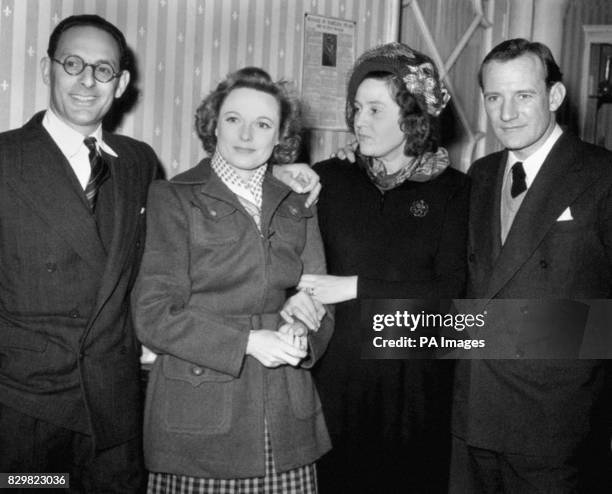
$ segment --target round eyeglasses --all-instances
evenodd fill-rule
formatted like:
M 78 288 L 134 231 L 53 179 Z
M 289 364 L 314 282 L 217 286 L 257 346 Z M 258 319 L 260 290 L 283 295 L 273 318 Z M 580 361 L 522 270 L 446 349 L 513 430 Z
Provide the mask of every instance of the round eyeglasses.
M 63 62 L 54 58 L 51 58 L 52 61 L 59 63 L 67 74 L 75 76 L 81 74 L 87 66 L 92 67 L 93 72 L 93 76 L 98 82 L 105 83 L 110 82 L 112 79 L 120 76 L 122 72 L 115 72 L 111 64 L 106 62 L 101 62 L 94 64 L 86 63 L 79 55 L 70 55 L 65 58 Z

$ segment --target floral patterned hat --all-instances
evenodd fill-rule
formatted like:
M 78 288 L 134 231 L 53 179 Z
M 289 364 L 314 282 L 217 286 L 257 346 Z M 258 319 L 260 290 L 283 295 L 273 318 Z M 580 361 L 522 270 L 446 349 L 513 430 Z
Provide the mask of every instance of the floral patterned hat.
M 426 55 L 414 50 L 402 43 L 393 42 L 381 45 L 366 51 L 355 62 L 349 81 L 347 95 L 347 104 L 352 104 L 359 86 L 368 74 L 375 72 L 390 72 L 403 81 L 408 91 L 414 95 L 420 95 L 426 106 L 425 110 L 430 115 L 437 118 L 450 99 L 450 95 L 444 84 L 440 79 L 438 71 L 432 59 Z

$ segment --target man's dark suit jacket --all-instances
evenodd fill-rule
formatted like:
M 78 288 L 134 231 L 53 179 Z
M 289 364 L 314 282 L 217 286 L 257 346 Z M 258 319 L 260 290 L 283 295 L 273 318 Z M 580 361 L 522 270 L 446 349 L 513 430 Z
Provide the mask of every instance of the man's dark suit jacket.
M 471 172 L 472 182 L 470 212 L 468 297 L 478 299 L 531 299 L 525 304 L 511 304 L 517 309 L 513 315 L 506 310 L 499 314 L 489 305 L 486 318 L 491 331 L 502 328 L 521 328 L 529 314 L 553 300 L 604 299 L 612 297 L 612 153 L 564 133 L 554 145 L 524 199 L 503 247 L 500 238 L 500 199 L 507 152 L 494 153 L 474 163 Z M 464 360 L 459 362 L 456 376 L 453 433 L 475 446 L 501 452 L 535 455 L 572 455 L 584 441 L 591 427 L 592 411 L 602 387 L 602 363 L 590 360 L 522 360 L 518 351 L 515 360 Z M 556 221 L 569 206 L 573 221 Z M 484 301 L 476 310 L 488 309 Z
M 134 335 L 129 309 L 129 293 L 136 275 L 143 248 L 147 189 L 158 167 L 157 156 L 147 144 L 126 137 L 105 133 L 103 138 L 119 157 L 107 157 L 112 178 L 107 182 L 109 202 L 105 221 L 100 226 L 89 209 L 80 185 L 68 162 L 41 123 L 43 113 L 39 113 L 22 128 L 0 134 L 0 402 L 32 416 L 72 430 L 93 435 L 97 448 L 106 448 L 126 441 L 140 434 L 139 405 L 139 347 Z M 98 228 L 107 228 L 107 242 L 102 241 Z

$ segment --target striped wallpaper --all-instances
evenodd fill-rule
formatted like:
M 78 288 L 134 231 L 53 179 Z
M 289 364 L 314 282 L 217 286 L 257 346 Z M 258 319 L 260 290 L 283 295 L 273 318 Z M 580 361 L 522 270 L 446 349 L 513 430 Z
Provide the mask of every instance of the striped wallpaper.
M 188 169 L 203 156 L 200 143 L 193 130 L 193 114 L 202 97 L 230 71 L 245 65 L 258 65 L 269 71 L 274 78 L 284 78 L 299 82 L 302 53 L 303 18 L 306 12 L 357 21 L 356 54 L 369 47 L 390 40 L 389 17 L 395 1 L 389 0 L 0 0 L 0 131 L 20 126 L 35 112 L 47 107 L 48 89 L 41 81 L 39 61 L 45 54 L 49 34 L 58 21 L 71 14 L 96 13 L 116 24 L 124 33 L 137 58 L 139 99 L 136 105 L 121 123 L 118 132 L 146 141 L 155 148 L 169 176 Z M 347 139 L 344 132 L 313 131 L 310 136 L 310 157 L 313 162 L 327 156 Z

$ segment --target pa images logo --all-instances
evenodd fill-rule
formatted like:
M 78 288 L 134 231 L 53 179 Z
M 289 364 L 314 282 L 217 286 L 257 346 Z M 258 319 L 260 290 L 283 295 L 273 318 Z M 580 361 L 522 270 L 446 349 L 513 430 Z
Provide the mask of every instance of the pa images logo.
M 423 199 L 419 199 L 412 202 L 410 206 L 410 213 L 417 218 L 421 218 L 427 215 L 429 211 L 429 206 L 427 202 Z

